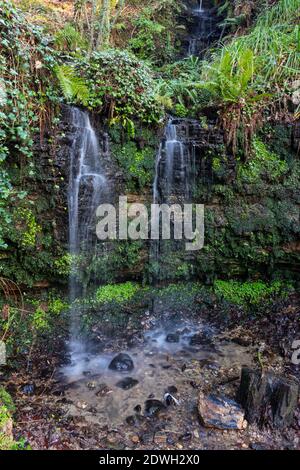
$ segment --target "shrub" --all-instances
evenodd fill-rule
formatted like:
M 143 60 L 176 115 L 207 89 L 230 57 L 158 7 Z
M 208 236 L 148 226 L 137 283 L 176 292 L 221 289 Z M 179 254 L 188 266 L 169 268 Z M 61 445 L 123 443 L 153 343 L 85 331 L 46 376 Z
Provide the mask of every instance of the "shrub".
M 162 111 L 155 97 L 155 84 L 150 70 L 144 63 L 128 52 L 110 49 L 99 52 L 95 52 L 88 58 L 76 59 L 73 64 L 58 66 L 55 71 L 66 99 L 70 102 L 84 104 L 108 118 L 111 124 L 120 123 L 132 134 L 134 133 L 134 120 L 146 123 L 158 123 L 162 116 Z

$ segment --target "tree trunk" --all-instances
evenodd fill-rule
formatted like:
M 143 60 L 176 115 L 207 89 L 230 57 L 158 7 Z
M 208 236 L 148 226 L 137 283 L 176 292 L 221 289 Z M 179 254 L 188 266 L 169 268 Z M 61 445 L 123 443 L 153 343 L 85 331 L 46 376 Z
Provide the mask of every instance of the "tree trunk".
M 239 402 L 244 408 L 246 413 L 245 417 L 250 424 L 256 422 L 261 426 L 268 424 L 281 429 L 288 426 L 292 423 L 294 412 L 298 404 L 299 384 L 294 380 L 283 377 L 276 376 L 272 373 L 264 373 L 260 371 L 251 369 L 244 367 L 242 371 L 240 387 L 238 393 L 237 398 Z

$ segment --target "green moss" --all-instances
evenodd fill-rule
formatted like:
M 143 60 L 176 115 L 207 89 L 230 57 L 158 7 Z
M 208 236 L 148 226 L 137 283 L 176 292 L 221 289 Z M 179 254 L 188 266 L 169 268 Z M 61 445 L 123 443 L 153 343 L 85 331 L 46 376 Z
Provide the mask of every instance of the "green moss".
M 41 231 L 41 226 L 37 224 L 35 216 L 30 208 L 19 208 L 15 210 L 14 216 L 15 224 L 20 227 L 19 232 L 21 238 L 20 243 L 23 248 L 33 248 L 36 246 L 37 236 Z
M 286 287 L 281 281 L 276 281 L 270 284 L 267 284 L 261 281 L 245 282 L 218 280 L 214 282 L 214 290 L 218 298 L 226 300 L 230 303 L 242 306 L 246 308 L 256 306 L 264 302 L 268 302 L 275 296 L 277 297 L 286 295 Z
M 113 145 L 113 153 L 117 161 L 123 172 L 126 182 L 126 189 L 129 191 L 137 191 L 135 190 L 143 191 L 145 188 L 150 186 L 153 180 L 155 157 L 155 150 L 151 147 L 146 147 L 140 150 L 135 142 L 130 141 L 124 144 L 117 144 Z
M 131 282 L 127 282 L 122 284 L 108 285 L 99 288 L 96 293 L 96 299 L 100 304 L 104 304 L 112 302 L 114 303 L 121 304 L 132 300 L 135 295 L 139 290 L 139 286 Z
M 246 163 L 239 164 L 238 171 L 238 178 L 242 183 L 254 184 L 260 181 L 260 179 L 266 180 L 270 182 L 275 182 L 289 171 L 287 163 L 276 154 L 268 150 L 265 144 L 256 137 L 253 141 L 253 154 Z
M 0 433 L 0 451 L 17 450 L 31 450 L 31 446 L 27 443 L 25 439 L 20 439 L 19 441 L 15 441 L 8 437 L 2 433 Z
M 8 411 L 10 413 L 14 413 L 15 411 L 15 406 L 11 397 L 9 393 L 2 387 L 0 387 L 0 405 L 4 406 Z

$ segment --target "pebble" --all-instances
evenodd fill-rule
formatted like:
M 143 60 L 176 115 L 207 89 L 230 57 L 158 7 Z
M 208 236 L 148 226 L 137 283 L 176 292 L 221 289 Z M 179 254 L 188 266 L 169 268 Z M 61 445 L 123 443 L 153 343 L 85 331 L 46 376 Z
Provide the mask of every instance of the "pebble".
M 140 440 L 138 435 L 134 435 L 130 437 L 131 441 L 135 444 L 137 444 L 141 441 Z

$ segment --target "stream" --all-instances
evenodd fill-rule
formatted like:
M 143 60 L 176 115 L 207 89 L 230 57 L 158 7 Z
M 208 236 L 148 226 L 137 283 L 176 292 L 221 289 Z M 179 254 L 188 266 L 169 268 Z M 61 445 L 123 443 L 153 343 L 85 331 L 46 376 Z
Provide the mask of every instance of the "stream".
M 200 369 L 206 365 L 210 370 L 227 369 L 239 371 L 242 365 L 249 365 L 253 364 L 251 350 L 228 341 L 223 341 L 217 337 L 215 329 L 204 324 L 196 325 L 188 321 L 168 328 L 166 327 L 155 328 L 145 332 L 142 345 L 121 352 L 128 355 L 132 359 L 134 368 L 128 371 L 110 370 L 109 366 L 116 354 L 105 350 L 105 345 L 103 354 L 97 355 L 82 353 L 72 357 L 72 362 L 62 370 L 62 380 L 66 382 L 64 390 L 66 398 L 72 403 L 68 411 L 73 416 L 84 416 L 87 421 L 95 423 L 100 422 L 114 427 L 122 425 L 134 412 L 137 408 L 147 415 L 147 400 L 159 400 L 164 404 L 168 390 L 174 390 L 174 402 L 182 412 L 186 412 L 190 404 L 188 398 L 191 387 L 188 378 L 201 381 Z M 194 367 L 200 371 L 195 374 Z

